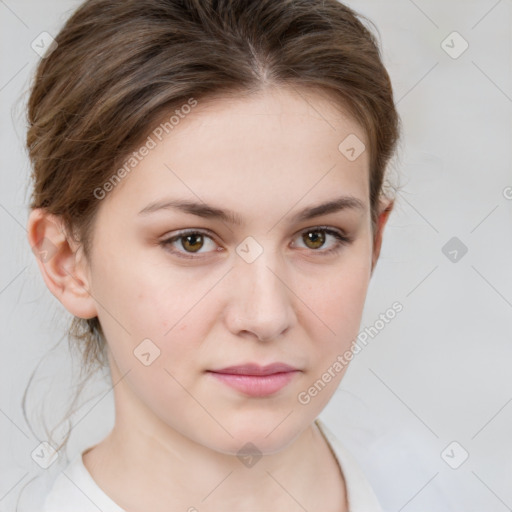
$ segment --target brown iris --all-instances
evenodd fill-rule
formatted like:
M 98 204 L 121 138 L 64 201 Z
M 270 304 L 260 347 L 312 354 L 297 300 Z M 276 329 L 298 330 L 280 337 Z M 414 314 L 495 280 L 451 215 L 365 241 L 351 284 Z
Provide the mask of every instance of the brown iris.
M 325 242 L 325 233 L 321 231 L 312 231 L 304 233 L 302 237 L 307 246 L 311 248 L 316 249 L 322 246 Z M 308 245 L 311 242 L 312 246 Z
M 202 248 L 204 242 L 202 234 L 191 234 L 182 236 L 182 245 L 185 250 L 192 252 L 196 252 Z

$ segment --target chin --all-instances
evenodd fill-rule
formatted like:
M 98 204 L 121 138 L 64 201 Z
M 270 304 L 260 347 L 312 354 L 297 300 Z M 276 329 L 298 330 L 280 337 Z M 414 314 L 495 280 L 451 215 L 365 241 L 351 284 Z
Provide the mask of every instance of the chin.
M 218 434 L 215 438 L 209 437 L 207 443 L 214 450 L 231 455 L 238 455 L 242 452 L 253 450 L 259 454 L 268 455 L 279 452 L 291 444 L 310 424 L 305 418 L 298 423 L 298 415 L 290 414 L 291 408 L 282 414 L 274 414 L 265 416 L 260 413 L 258 415 L 250 414 L 245 416 L 241 413 L 234 415 L 232 421 L 224 421 L 222 426 L 233 436 Z

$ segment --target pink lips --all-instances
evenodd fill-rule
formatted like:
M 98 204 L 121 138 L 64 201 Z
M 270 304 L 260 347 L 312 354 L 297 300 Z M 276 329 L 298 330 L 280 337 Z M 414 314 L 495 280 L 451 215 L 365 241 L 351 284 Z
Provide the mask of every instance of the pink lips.
M 247 395 L 255 397 L 261 397 L 268 396 L 275 393 L 287 385 L 300 370 L 283 363 L 275 363 L 265 366 L 250 363 L 242 365 L 233 366 L 217 370 L 208 371 L 217 379 L 231 387 Z

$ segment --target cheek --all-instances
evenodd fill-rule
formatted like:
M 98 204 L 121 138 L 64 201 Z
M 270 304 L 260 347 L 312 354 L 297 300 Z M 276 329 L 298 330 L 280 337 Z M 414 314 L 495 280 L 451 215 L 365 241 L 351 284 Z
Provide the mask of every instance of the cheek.
M 118 321 L 134 338 L 155 337 L 162 340 L 166 333 L 180 329 L 181 321 L 206 292 L 204 280 L 194 278 L 186 272 L 171 268 L 137 250 L 132 250 L 125 258 L 105 252 L 95 266 L 92 278 L 92 293 L 103 313 L 104 321 L 109 324 Z
M 126 380 L 132 393 L 167 422 L 172 423 L 172 418 L 164 416 L 171 410 L 175 411 L 190 406 L 188 396 L 182 388 L 193 389 L 194 382 L 192 369 L 197 366 L 197 356 L 204 333 L 208 326 L 204 314 L 200 320 L 193 314 L 203 310 L 197 303 L 196 295 L 190 288 L 186 294 L 177 293 L 173 286 L 167 285 L 165 280 L 153 280 L 147 275 L 129 276 L 125 275 L 119 280 L 119 286 L 109 286 L 105 283 L 102 298 L 111 311 L 115 311 L 115 316 L 104 312 L 100 318 L 119 376 L 127 374 Z M 190 414 L 200 417 L 201 411 L 192 408 Z
M 116 355 L 116 359 L 121 358 L 127 367 L 133 356 L 133 351 L 139 351 L 139 345 L 148 338 L 152 343 L 145 342 L 151 351 L 158 352 L 158 358 L 151 364 L 163 372 L 167 369 L 183 383 L 191 378 L 187 370 L 197 365 L 197 355 L 215 320 L 219 316 L 214 303 L 205 294 L 214 283 L 210 282 L 212 278 L 195 278 L 184 272 L 172 271 L 162 272 L 155 270 L 121 277 L 118 287 L 110 291 L 108 303 L 118 305 L 118 318 L 126 328 L 127 332 L 120 328 L 110 317 L 106 321 L 113 330 L 107 337 L 114 346 L 112 350 Z M 154 382 L 146 384 L 149 386 L 158 384 Z M 171 378 L 166 373 L 164 379 Z M 152 342 L 157 348 L 153 348 Z
M 149 256 L 147 247 L 143 250 L 136 247 L 126 248 L 125 257 L 121 257 L 115 250 L 115 242 L 102 239 L 102 252 L 96 256 L 92 277 L 92 293 L 98 305 L 98 315 L 115 360 L 120 369 L 126 371 L 135 363 L 140 364 L 133 352 L 146 340 L 150 340 L 157 348 L 146 342 L 150 352 L 158 352 L 158 356 L 150 366 L 165 368 L 178 374 L 184 373 L 184 367 L 197 363 L 194 356 L 200 348 L 201 343 L 218 315 L 215 304 L 208 300 L 207 293 L 221 277 L 212 272 L 174 267 L 162 260 L 156 249 Z
M 318 333 L 322 331 L 322 339 L 331 340 L 336 344 L 350 335 L 356 335 L 360 324 L 370 278 L 370 266 L 364 259 L 354 259 L 353 264 L 341 265 L 325 272 L 325 275 L 317 275 L 316 280 L 309 280 L 300 296 L 323 327 L 317 334 L 311 333 L 312 339 L 318 338 Z

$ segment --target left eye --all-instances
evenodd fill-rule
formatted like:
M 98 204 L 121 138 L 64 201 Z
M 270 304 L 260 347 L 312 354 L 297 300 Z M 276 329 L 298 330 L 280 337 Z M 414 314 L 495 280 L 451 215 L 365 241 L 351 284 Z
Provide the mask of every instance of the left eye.
M 319 227 L 304 231 L 299 235 L 307 248 L 313 249 L 314 251 L 324 255 L 334 253 L 340 250 L 345 245 L 351 241 L 347 236 L 336 230 L 325 227 Z M 316 250 L 325 245 L 328 236 L 329 236 L 334 238 L 334 242 L 330 248 L 320 251 Z
M 340 250 L 344 246 L 352 241 L 341 232 L 325 227 L 319 227 L 305 230 L 299 233 L 298 238 L 302 240 L 306 248 L 321 255 L 331 254 Z M 202 251 L 205 252 L 215 252 L 223 249 L 215 248 L 216 244 L 211 236 L 202 231 L 185 231 L 162 241 L 161 245 L 168 248 L 172 253 L 184 258 L 197 258 L 193 255 L 197 253 L 206 245 L 204 241 L 208 240 L 212 245 L 213 251 Z M 335 238 L 329 249 L 318 250 L 325 245 L 328 237 Z M 182 250 L 175 247 L 178 243 Z

